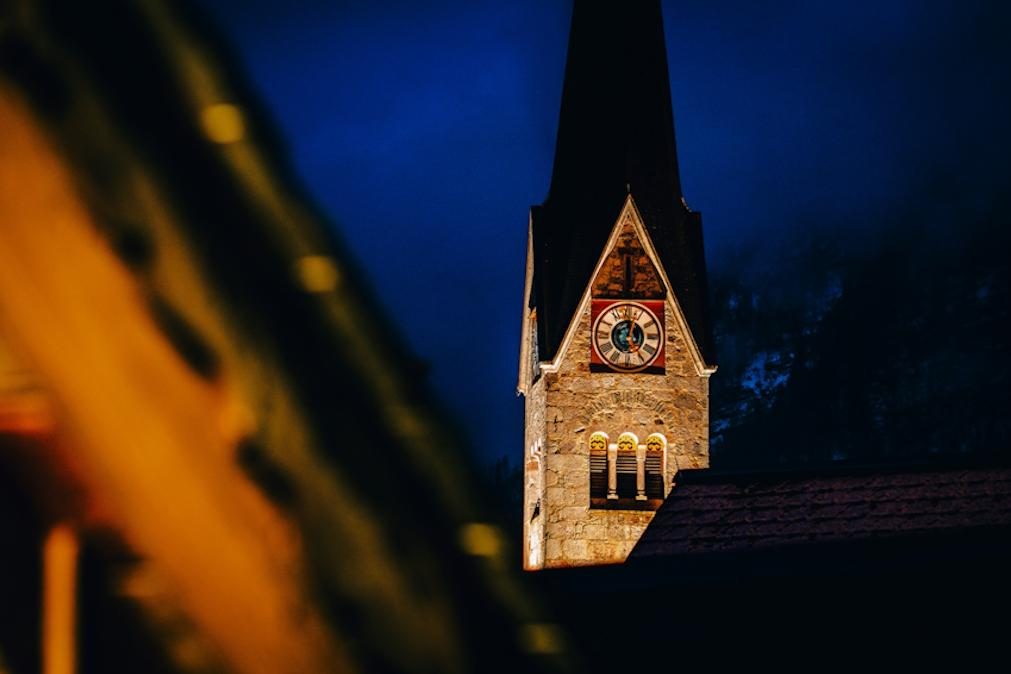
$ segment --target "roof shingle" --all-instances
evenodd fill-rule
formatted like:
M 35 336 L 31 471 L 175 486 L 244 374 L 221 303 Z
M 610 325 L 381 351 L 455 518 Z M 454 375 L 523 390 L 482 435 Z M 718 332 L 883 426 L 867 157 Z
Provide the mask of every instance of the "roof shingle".
M 970 528 L 1011 524 L 1011 467 L 922 468 L 870 472 L 866 469 L 808 475 L 767 473 L 744 475 L 723 475 L 698 471 L 680 471 L 675 487 L 632 552 L 632 558 L 765 549 L 789 545 L 878 538 L 964 530 Z

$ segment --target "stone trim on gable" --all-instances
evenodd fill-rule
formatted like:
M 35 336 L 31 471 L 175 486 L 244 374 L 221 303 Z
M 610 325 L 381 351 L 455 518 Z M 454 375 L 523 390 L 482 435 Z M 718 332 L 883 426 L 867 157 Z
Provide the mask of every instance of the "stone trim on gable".
M 659 274 L 666 292 L 666 303 L 672 317 L 685 337 L 698 375 L 708 377 L 716 371 L 717 366 L 706 364 L 696 339 L 689 326 L 668 278 L 659 260 L 631 194 L 629 194 L 591 277 L 585 289 L 577 310 L 569 324 L 557 353 L 551 361 L 541 363 L 541 372 L 552 372 L 557 371 L 571 344 L 580 317 L 586 310 L 592 297 L 593 283 L 600 273 L 606 261 L 616 246 L 625 225 L 629 224 L 634 230 L 653 267 Z

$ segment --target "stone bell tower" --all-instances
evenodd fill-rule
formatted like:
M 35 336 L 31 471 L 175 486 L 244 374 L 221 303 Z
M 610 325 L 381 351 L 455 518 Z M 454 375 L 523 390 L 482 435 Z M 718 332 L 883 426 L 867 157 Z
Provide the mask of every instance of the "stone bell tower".
M 526 407 L 525 458 L 524 564 L 527 569 L 623 562 L 669 492 L 678 469 L 708 466 L 709 376 L 716 370 L 706 310 L 707 285 L 700 214 L 689 209 L 681 193 L 661 11 L 658 0 L 576 0 L 572 19 L 553 174 L 547 199 L 530 212 L 519 385 Z

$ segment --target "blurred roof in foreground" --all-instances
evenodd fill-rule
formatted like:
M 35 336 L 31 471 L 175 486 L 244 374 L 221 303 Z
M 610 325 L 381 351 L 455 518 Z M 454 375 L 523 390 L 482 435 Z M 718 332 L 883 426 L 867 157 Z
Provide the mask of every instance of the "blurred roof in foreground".
M 149 1 L 100 3 L 14 2 L 0 10 L 0 332 L 0 530 L 5 550 L 0 570 L 0 670 L 35 671 L 39 655 L 35 635 L 42 540 L 55 522 L 79 542 L 78 655 L 82 671 L 292 672 L 359 671 L 552 671 L 569 667 L 562 636 L 528 600 L 514 576 L 511 549 L 483 506 L 457 433 L 433 403 L 414 361 L 371 296 L 361 273 L 297 183 L 268 121 L 215 33 L 189 4 Z

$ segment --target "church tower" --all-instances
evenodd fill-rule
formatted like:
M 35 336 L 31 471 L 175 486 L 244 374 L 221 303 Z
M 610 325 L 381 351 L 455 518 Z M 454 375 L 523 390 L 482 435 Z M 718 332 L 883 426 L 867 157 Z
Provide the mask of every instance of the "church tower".
M 689 209 L 681 193 L 661 11 L 658 0 L 575 1 L 572 19 L 553 173 L 548 198 L 530 212 L 519 386 L 525 400 L 524 564 L 527 569 L 623 562 L 669 492 L 678 469 L 708 466 L 709 376 L 716 370 L 706 308 L 707 285 L 700 214 Z

